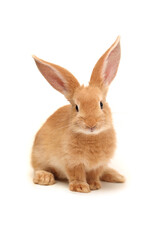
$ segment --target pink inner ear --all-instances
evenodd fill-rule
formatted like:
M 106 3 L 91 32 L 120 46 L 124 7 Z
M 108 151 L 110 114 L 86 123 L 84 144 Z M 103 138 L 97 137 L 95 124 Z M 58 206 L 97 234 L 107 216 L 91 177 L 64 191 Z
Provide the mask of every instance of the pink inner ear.
M 120 59 L 120 45 L 118 44 L 110 53 L 107 57 L 106 62 L 104 64 L 103 75 L 104 79 L 104 83 L 107 85 L 109 85 L 114 78 L 116 74 L 118 67 Z
M 60 73 L 56 72 L 58 71 L 56 70 L 52 67 L 48 65 L 41 63 L 37 61 L 36 62 L 36 63 L 39 69 L 42 74 L 46 79 L 54 88 L 62 93 L 64 93 L 66 89 L 65 90 L 65 85 L 63 81 L 63 78 Z
M 51 70 L 53 71 L 47 72 L 47 78 L 49 79 L 47 79 L 50 84 L 58 90 L 61 90 L 59 91 L 64 90 L 65 90 L 65 86 L 63 81 L 61 79 L 56 73 L 55 70 Z

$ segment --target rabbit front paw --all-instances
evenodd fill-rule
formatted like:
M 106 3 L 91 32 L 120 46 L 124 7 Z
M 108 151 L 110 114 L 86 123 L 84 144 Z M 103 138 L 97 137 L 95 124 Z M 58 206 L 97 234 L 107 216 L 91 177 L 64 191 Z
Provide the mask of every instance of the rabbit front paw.
M 86 193 L 90 192 L 90 188 L 88 184 L 86 182 L 74 180 L 75 181 L 71 181 L 69 185 L 69 189 L 72 191 L 80 192 L 85 193 Z
M 97 190 L 101 188 L 101 185 L 100 181 L 94 181 L 89 183 L 90 190 Z

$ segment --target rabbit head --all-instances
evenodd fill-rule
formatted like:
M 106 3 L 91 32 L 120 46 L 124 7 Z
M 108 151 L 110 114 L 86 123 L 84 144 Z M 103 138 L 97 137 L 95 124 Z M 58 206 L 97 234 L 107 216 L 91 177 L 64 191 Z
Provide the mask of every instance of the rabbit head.
M 85 87 L 80 85 L 76 78 L 69 72 L 65 69 L 61 67 L 51 63 L 45 61 L 33 56 L 38 68 L 42 74 L 51 85 L 57 90 L 63 94 L 68 99 L 71 104 L 71 122 L 70 127 L 74 132 L 86 134 L 97 134 L 111 127 L 112 127 L 112 123 L 111 112 L 109 107 L 106 101 L 106 95 L 110 84 L 114 78 L 116 74 L 118 67 L 120 59 L 120 40 L 119 36 L 113 44 L 98 61 L 95 66 L 91 75 L 89 86 Z

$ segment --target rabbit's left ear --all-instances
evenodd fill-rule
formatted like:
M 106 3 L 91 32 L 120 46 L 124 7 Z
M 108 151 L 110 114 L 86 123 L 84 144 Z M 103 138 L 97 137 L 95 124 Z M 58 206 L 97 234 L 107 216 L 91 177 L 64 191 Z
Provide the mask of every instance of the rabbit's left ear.
M 98 61 L 95 66 L 92 73 L 90 81 L 90 85 L 94 86 L 103 87 L 108 87 L 110 83 L 111 83 L 115 76 L 116 75 L 120 60 L 120 38 L 119 36 L 113 44 Z

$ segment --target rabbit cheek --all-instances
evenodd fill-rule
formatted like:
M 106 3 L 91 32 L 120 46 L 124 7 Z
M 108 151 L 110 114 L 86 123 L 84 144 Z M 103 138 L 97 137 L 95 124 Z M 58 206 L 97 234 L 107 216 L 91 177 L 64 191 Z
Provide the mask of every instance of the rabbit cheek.
M 72 122 L 72 123 L 71 127 L 74 132 L 80 133 L 84 133 L 85 131 L 85 124 L 83 120 L 79 118 L 75 118 Z

